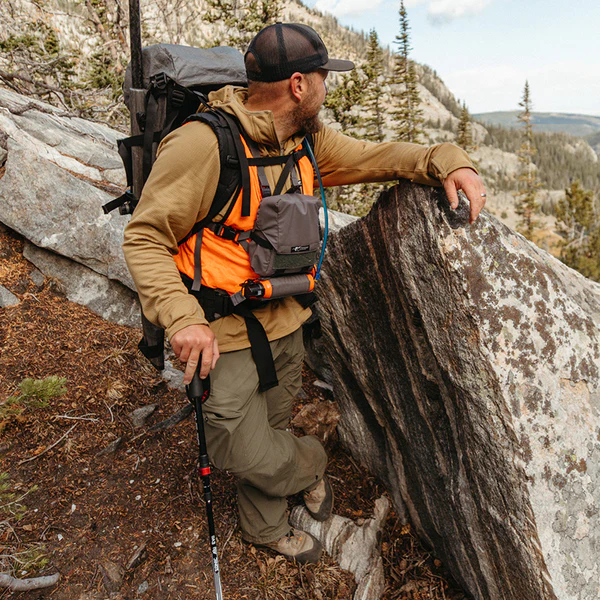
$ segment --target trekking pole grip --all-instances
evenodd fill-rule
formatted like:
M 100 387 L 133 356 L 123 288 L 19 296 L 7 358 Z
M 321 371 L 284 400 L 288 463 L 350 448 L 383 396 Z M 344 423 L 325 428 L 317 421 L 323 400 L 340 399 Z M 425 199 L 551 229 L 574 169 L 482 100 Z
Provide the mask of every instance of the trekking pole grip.
M 208 376 L 204 379 L 200 379 L 201 357 L 200 355 L 198 367 L 194 373 L 192 380 L 189 385 L 186 386 L 186 393 L 189 401 L 193 404 L 195 399 L 199 399 L 202 404 L 207 400 L 210 393 L 210 377 Z

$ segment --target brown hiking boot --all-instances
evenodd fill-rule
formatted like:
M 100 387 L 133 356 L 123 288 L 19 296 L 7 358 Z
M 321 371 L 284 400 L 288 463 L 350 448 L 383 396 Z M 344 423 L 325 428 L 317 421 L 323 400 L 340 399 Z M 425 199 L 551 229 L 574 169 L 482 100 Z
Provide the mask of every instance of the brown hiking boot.
M 320 542 L 310 534 L 292 527 L 288 534 L 273 542 L 265 544 L 254 544 L 272 549 L 290 559 L 294 560 L 299 563 L 317 563 L 321 557 L 322 551 L 322 546 Z
M 333 507 L 333 491 L 327 478 L 324 475 L 321 480 L 311 488 L 308 489 L 303 492 L 304 501 L 307 509 L 312 518 L 318 521 L 326 521 L 331 516 Z

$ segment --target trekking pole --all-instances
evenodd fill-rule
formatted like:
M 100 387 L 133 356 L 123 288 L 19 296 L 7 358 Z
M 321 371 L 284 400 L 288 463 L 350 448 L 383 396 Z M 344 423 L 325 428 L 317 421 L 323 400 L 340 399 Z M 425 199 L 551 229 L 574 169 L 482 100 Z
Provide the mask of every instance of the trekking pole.
M 212 503 L 212 494 L 210 486 L 210 468 L 207 450 L 202 409 L 202 405 L 208 398 L 210 394 L 210 380 L 208 376 L 203 380 L 199 378 L 200 360 L 198 368 L 191 382 L 186 388 L 187 397 L 194 406 L 196 419 L 199 449 L 199 463 L 198 472 L 202 481 L 206 509 L 213 570 L 216 600 L 223 600 L 220 576 Z

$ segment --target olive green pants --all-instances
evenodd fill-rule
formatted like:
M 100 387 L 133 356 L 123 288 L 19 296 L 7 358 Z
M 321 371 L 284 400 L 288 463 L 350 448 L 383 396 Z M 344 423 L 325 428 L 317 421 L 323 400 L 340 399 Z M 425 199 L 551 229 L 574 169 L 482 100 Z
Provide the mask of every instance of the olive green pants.
M 214 465 L 237 476 L 238 502 L 242 535 L 249 542 L 266 543 L 276 540 L 288 533 L 290 527 L 287 520 L 287 496 L 300 492 L 316 482 L 323 476 L 327 460 L 326 453 L 317 438 L 313 436 L 297 437 L 285 429 L 289 423 L 293 401 L 301 386 L 302 378 L 301 374 L 304 352 L 301 329 L 270 344 L 280 384 L 264 393 L 258 391 L 258 374 L 249 349 L 222 354 L 211 374 L 211 394 L 204 407 L 206 437 L 209 456 Z

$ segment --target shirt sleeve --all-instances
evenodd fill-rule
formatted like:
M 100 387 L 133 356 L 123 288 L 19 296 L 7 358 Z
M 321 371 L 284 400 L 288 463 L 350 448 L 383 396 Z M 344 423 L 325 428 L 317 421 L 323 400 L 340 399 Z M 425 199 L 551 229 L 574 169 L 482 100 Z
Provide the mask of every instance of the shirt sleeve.
M 379 143 L 357 140 L 325 126 L 314 136 L 315 154 L 324 185 L 329 186 L 388 181 L 401 178 L 417 183 L 435 186 L 440 186 L 448 175 L 458 168 L 467 167 L 477 171 L 465 151 L 453 144 L 443 143 L 429 147 L 405 142 L 387 142 Z
M 152 322 L 165 328 L 169 337 L 186 326 L 207 323 L 200 305 L 183 284 L 172 256 L 178 252 L 178 242 L 188 234 L 196 223 L 208 214 L 217 188 L 220 170 L 218 143 L 216 137 L 208 125 L 201 123 L 189 123 L 168 135 L 160 145 L 153 167 L 133 216 L 125 230 L 123 249 L 126 261 L 135 283 L 145 316 Z

